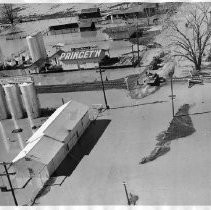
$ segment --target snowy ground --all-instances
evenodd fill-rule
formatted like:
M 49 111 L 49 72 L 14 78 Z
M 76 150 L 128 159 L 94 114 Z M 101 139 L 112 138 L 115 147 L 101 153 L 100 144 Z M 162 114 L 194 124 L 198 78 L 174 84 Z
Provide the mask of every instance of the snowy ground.
M 161 131 L 166 130 L 172 118 L 171 102 L 169 97 L 170 93 L 170 86 L 168 85 L 163 87 L 154 94 L 139 100 L 131 100 L 128 96 L 126 90 L 110 90 L 106 91 L 108 103 L 112 109 L 103 113 L 95 125 L 100 126 L 101 132 L 94 147 L 89 154 L 83 158 L 71 175 L 67 177 L 62 185 L 53 185 L 48 193 L 38 200 L 38 204 L 43 205 L 127 205 L 127 202 L 122 182 L 125 181 L 127 184 L 128 191 L 139 196 L 138 205 L 210 205 L 211 187 L 209 180 L 211 173 L 209 166 L 211 161 L 210 152 L 210 146 L 211 98 L 209 92 L 211 88 L 211 84 L 199 85 L 188 88 L 186 83 L 176 83 L 174 86 L 174 94 L 176 95 L 175 106 L 176 112 L 180 106 L 186 103 L 192 105 L 190 111 L 191 116 L 196 132 L 190 136 L 172 142 L 170 152 L 149 163 L 142 165 L 137 165 L 142 157 L 147 155 L 154 147 L 156 143 L 155 138 Z M 40 100 L 43 107 L 54 106 L 59 106 L 62 102 L 62 97 L 66 101 L 72 99 L 88 104 L 100 103 L 104 104 L 103 95 L 101 91 L 94 92 L 83 92 L 52 94 L 43 94 L 39 95 Z M 9 193 L 4 194 L 0 192 L 0 204 L 5 205 L 14 204 Z M 30 193 L 25 190 L 16 190 L 20 204 L 24 204 L 26 198 Z M 89 140 L 93 138 L 98 131 L 92 128 Z M 59 184 L 64 177 L 59 177 L 55 183 Z M 2 145 L 0 150 L 5 150 Z

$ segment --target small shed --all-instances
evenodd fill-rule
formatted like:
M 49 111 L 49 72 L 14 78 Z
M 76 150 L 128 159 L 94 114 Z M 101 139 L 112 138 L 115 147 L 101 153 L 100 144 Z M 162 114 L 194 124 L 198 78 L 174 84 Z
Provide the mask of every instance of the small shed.
M 91 122 L 89 116 L 89 107 L 83 104 L 71 100 L 57 109 L 33 135 L 29 139 L 26 146 L 15 158 L 12 162 L 17 174 L 27 170 L 33 176 L 40 178 L 41 182 L 45 183 L 54 172 L 57 168 L 74 146 Z

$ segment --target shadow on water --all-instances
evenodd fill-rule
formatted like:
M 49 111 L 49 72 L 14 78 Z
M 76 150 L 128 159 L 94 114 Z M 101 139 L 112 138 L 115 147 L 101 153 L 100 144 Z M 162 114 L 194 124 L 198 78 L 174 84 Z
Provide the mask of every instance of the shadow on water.
M 172 140 L 175 140 L 180 138 L 184 138 L 191 135 L 196 131 L 193 124 L 191 117 L 189 115 L 190 104 L 183 104 L 178 110 L 176 114 L 171 121 L 169 125 L 167 130 L 159 133 L 156 138 L 158 142 L 155 147 L 149 155 L 145 157 L 141 160 L 140 164 L 144 164 L 146 163 L 154 160 L 170 151 L 170 144 Z
M 45 186 L 40 190 L 34 199 L 32 199 L 32 205 L 35 205 L 40 203 L 36 200 L 39 198 L 47 194 L 53 186 L 61 186 L 64 182 L 67 177 L 71 175 L 85 155 L 89 155 L 92 150 L 97 143 L 109 124 L 111 120 L 105 119 L 101 119 L 99 120 L 93 121 L 86 130 L 75 146 L 74 146 L 70 152 L 62 162 L 50 179 L 46 182 Z M 65 178 L 58 184 L 56 184 L 56 178 L 60 176 L 65 176 Z

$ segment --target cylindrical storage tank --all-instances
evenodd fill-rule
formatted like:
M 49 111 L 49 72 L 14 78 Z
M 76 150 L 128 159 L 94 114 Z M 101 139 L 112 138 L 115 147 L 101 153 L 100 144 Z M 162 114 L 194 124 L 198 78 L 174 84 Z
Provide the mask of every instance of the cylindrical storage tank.
M 8 118 L 9 114 L 7 107 L 7 105 L 4 91 L 1 85 L 0 86 L 0 120 L 3 120 Z
M 36 118 L 38 118 L 40 115 L 40 106 L 36 91 L 35 87 L 33 83 L 21 83 L 23 84 L 19 84 L 21 92 L 22 92 L 23 100 L 26 110 L 28 116 L 33 119 Z
M 23 118 L 24 115 L 23 110 L 20 94 L 20 91 L 18 90 L 18 86 L 12 84 L 8 84 L 3 86 L 5 92 L 7 104 L 8 104 L 9 110 L 11 114 L 14 119 L 19 119 Z
M 39 46 L 40 52 L 40 54 L 42 58 L 46 58 L 47 56 L 47 54 L 44 42 L 42 33 L 40 32 L 35 35 L 37 42 Z
M 32 61 L 34 62 L 41 58 L 41 54 L 40 51 L 41 51 L 39 47 L 38 43 L 36 39 L 36 37 L 30 36 L 29 35 L 26 39 L 28 44 L 29 49 L 31 57 L 32 57 Z

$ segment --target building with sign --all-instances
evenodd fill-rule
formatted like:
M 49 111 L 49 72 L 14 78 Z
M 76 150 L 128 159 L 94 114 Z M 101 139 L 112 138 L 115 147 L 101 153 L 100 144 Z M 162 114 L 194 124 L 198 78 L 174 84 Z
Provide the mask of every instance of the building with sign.
M 84 69 L 95 68 L 99 66 L 99 63 L 106 55 L 107 50 L 101 49 L 92 49 L 76 50 L 78 49 L 67 52 L 63 52 L 59 58 L 60 63 L 62 66 L 64 71 L 65 70 L 77 70 Z

